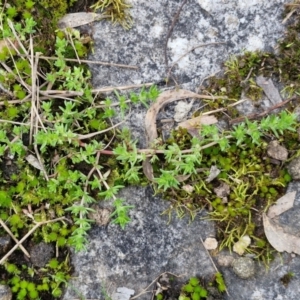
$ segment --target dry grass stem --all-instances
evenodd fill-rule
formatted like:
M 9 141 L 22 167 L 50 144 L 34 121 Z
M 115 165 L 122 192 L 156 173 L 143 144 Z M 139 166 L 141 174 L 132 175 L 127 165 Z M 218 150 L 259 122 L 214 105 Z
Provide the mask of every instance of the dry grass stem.
M 15 237 L 8 227 L 6 225 L 0 217 L 0 224 L 7 232 L 16 243 L 20 242 L 15 238 Z M 21 245 L 20 244 L 20 248 L 27 257 L 30 257 L 30 255 L 25 248 Z
M 16 244 L 11 250 L 4 255 L 0 261 L 0 265 L 2 265 L 11 254 L 27 239 L 36 229 L 42 225 L 51 223 L 64 220 L 68 220 L 64 217 L 60 217 L 52 220 L 44 221 L 36 223 L 34 227 Z

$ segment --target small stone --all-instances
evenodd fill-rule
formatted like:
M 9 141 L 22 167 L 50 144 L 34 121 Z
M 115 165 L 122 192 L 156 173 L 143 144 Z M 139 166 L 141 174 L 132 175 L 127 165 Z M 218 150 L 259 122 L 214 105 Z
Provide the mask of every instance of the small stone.
M 5 254 L 8 250 L 9 247 L 11 243 L 11 239 L 10 236 L 6 235 L 5 236 L 1 236 L 0 239 L 0 255 Z
M 293 180 L 299 180 L 300 178 L 300 157 L 297 157 L 290 162 L 287 167 L 289 174 L 292 176 Z
M 267 151 L 269 157 L 282 161 L 285 161 L 288 157 L 288 152 L 286 148 L 280 145 L 278 141 L 276 140 L 272 141 L 271 141 L 268 146 Z
M 192 107 L 193 103 L 194 102 L 189 103 L 183 102 L 185 101 L 181 101 L 179 102 L 178 102 L 175 108 L 174 120 L 177 122 L 180 122 L 185 119 Z
M 112 300 L 128 300 L 130 299 L 133 294 L 134 296 L 135 291 L 132 289 L 131 289 L 124 287 L 121 287 L 117 288 L 117 293 L 114 293 L 112 296 Z
M 96 221 L 94 222 L 99 226 L 105 226 L 109 223 L 110 219 L 110 216 L 112 212 L 110 209 L 104 208 L 100 208 L 99 206 L 95 205 L 91 207 L 95 210 L 89 213 L 89 218 Z
M 53 256 L 54 252 L 54 249 L 52 245 L 51 244 L 47 244 L 43 242 L 33 246 L 30 252 L 31 260 L 32 264 L 38 267 L 44 267 L 49 261 Z
M 217 248 L 218 247 L 218 243 L 216 239 L 214 238 L 207 238 L 204 242 L 204 247 L 208 250 L 213 250 Z
M 230 255 L 219 255 L 216 257 L 218 264 L 219 265 L 224 267 L 228 267 L 231 266 L 234 259 L 234 257 Z
M 12 293 L 9 287 L 5 285 L 0 284 L 0 300 L 11 300 L 12 298 Z
M 233 270 L 235 274 L 239 277 L 243 279 L 247 279 L 251 277 L 255 274 L 255 264 L 253 260 L 251 258 L 247 257 L 240 257 L 242 258 L 235 259 L 232 263 Z

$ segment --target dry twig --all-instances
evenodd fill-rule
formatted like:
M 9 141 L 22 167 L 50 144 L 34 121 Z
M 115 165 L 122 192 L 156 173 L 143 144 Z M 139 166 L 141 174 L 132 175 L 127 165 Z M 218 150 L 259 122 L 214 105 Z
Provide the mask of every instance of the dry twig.
M 15 238 L 15 237 L 11 231 L 6 225 L 0 217 L 0 225 L 2 225 L 2 226 L 7 232 L 16 243 L 20 242 Z M 30 255 L 27 251 L 23 246 L 23 245 L 20 244 L 20 248 L 24 253 L 27 257 L 30 257 Z
M 2 265 L 9 256 L 25 241 L 36 229 L 42 225 L 59 221 L 66 220 L 68 220 L 64 217 L 60 217 L 52 220 L 44 221 L 36 223 L 36 225 L 20 240 L 9 252 L 4 255 L 0 261 L 0 265 Z

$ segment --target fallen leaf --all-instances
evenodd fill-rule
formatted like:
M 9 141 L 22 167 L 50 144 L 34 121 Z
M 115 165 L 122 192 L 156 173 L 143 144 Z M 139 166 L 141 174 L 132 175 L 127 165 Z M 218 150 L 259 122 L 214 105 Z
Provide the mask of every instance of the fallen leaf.
M 61 18 L 58 22 L 58 27 L 59 29 L 72 28 L 88 24 L 101 19 L 107 18 L 107 15 L 98 14 L 90 12 L 89 13 L 83 12 L 76 12 L 78 13 L 73 13 L 67 14 Z
M 214 166 L 211 166 L 209 175 L 205 181 L 209 183 L 210 182 L 216 178 L 220 173 L 221 172 L 217 167 L 213 165 Z
M 251 244 L 251 240 L 249 236 L 247 235 L 245 235 L 241 237 L 238 242 L 235 243 L 233 247 L 233 251 L 240 255 L 243 255 L 247 247 Z
M 296 191 L 294 191 L 286 194 L 277 200 L 277 201 L 274 205 L 269 208 L 267 215 L 269 218 L 273 218 L 279 215 L 293 207 L 295 198 L 296 196 Z
M 191 175 L 192 174 L 189 174 L 185 175 L 178 175 L 175 177 L 178 182 L 183 182 L 187 180 Z
M 36 157 L 30 154 L 26 156 L 26 159 L 28 163 L 34 167 L 39 170 L 44 171 L 44 169 L 42 165 L 40 163 Z
M 257 85 L 262 88 L 264 92 L 272 104 L 274 105 L 278 104 L 282 102 L 282 99 L 278 90 L 274 85 L 272 80 L 269 78 L 264 77 L 262 76 L 258 76 L 256 80 Z
M 218 243 L 216 239 L 214 238 L 207 238 L 204 242 L 203 244 L 205 248 L 205 249 L 210 250 L 214 250 L 218 247 Z
M 267 148 L 267 153 L 269 157 L 282 161 L 283 161 L 287 160 L 288 156 L 288 152 L 286 148 L 280 145 L 278 141 L 276 140 L 270 142 Z
M 221 198 L 227 202 L 227 197 L 230 193 L 230 186 L 224 182 L 220 182 L 222 183 L 217 187 L 213 189 L 217 196 L 217 197 Z
M 284 228 L 277 224 L 270 218 L 265 214 L 263 214 L 263 223 L 265 234 L 269 242 L 278 252 L 281 252 L 285 251 L 289 253 L 294 253 L 300 255 L 300 238 L 296 236 L 286 232 Z

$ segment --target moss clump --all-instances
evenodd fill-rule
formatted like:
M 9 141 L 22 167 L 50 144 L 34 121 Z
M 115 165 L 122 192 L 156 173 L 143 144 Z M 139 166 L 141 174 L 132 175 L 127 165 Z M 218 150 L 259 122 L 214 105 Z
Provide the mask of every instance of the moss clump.
M 129 29 L 132 25 L 132 19 L 129 13 L 128 14 L 128 10 L 131 6 L 128 4 L 123 0 L 100 0 L 90 7 L 96 11 L 99 10 L 109 17 L 113 23 L 120 23 L 124 28 Z

